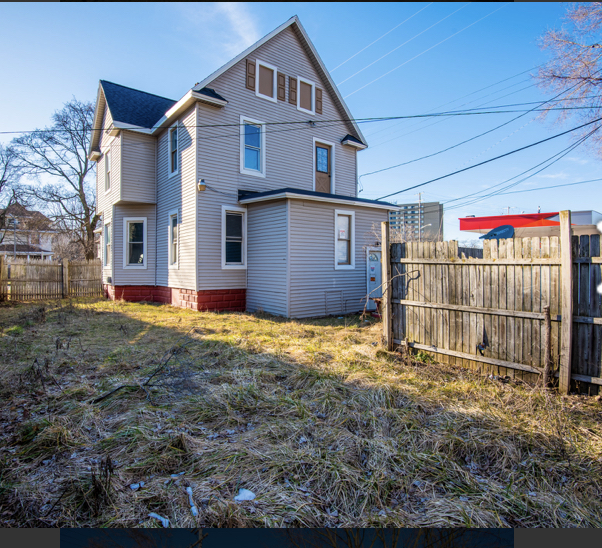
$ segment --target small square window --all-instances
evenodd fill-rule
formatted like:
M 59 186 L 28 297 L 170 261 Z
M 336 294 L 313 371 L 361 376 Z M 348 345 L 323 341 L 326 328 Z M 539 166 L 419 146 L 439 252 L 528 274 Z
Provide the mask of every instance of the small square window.
M 299 77 L 298 79 L 297 109 L 311 114 L 315 114 L 315 84 L 312 82 Z

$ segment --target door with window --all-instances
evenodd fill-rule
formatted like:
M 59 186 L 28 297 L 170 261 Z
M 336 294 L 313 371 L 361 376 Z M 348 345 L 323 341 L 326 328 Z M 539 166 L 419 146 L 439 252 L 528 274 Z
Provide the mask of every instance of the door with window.
M 316 162 L 315 169 L 315 192 L 331 193 L 332 156 L 332 147 L 328 145 L 320 143 L 316 143 L 315 148 L 315 158 Z

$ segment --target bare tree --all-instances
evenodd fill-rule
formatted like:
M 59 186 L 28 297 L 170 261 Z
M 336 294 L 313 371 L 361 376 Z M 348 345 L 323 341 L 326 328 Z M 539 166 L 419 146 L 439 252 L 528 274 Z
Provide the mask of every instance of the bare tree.
M 541 39 L 541 48 L 551 51 L 552 56 L 549 62 L 542 66 L 535 77 L 540 87 L 562 93 L 562 102 L 551 104 L 554 106 L 587 107 L 579 110 L 565 110 L 559 116 L 559 121 L 573 115 L 585 122 L 591 122 L 602 118 L 602 2 L 584 2 L 570 5 L 565 17 L 565 24 L 561 30 L 554 29 L 546 32 Z M 597 131 L 592 134 L 590 142 L 598 154 L 602 156 L 602 132 Z M 602 127 L 602 120 L 585 127 L 582 136 Z
M 69 234 L 83 247 L 85 259 L 93 259 L 95 254 L 94 231 L 99 221 L 99 216 L 96 212 L 95 192 L 91 176 L 94 170 L 94 164 L 88 160 L 87 153 L 91 135 L 94 107 L 92 103 L 83 103 L 74 98 L 52 116 L 53 124 L 50 128 L 34 131 L 13 140 L 12 145 L 16 166 L 23 174 L 34 178 L 37 183 L 20 186 L 22 193 L 30 197 L 47 210 L 58 228 L 65 233 Z
M 16 202 L 16 197 L 14 189 L 20 178 L 20 172 L 16 164 L 15 152 L 11 147 L 7 147 L 0 144 L 0 202 L 3 206 L 3 209 L 0 209 L 0 244 L 4 239 L 8 223 L 7 211 L 9 207 Z

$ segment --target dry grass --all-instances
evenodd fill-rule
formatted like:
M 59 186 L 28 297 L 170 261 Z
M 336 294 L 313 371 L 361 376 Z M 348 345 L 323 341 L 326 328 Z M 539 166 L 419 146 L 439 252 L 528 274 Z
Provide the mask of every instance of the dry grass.
M 453 367 L 413 361 L 411 365 L 380 347 L 380 324 L 354 317 L 291 321 L 262 315 L 197 313 L 159 305 L 80 301 L 0 308 L 0 522 L 6 526 L 118 527 L 159 526 L 148 514 L 155 511 L 178 527 L 355 526 L 601 527 L 602 523 L 602 430 L 600 401 L 575 396 L 563 398 L 521 384 L 496 382 Z M 239 487 L 256 493 L 254 502 L 234 503 Z M 199 517 L 192 517 L 185 488 L 191 486 Z M 167 359 L 163 372 L 143 389 L 139 386 Z M 123 384 L 131 385 L 98 402 L 92 401 Z M 143 481 L 145 485 L 134 492 L 129 485 Z

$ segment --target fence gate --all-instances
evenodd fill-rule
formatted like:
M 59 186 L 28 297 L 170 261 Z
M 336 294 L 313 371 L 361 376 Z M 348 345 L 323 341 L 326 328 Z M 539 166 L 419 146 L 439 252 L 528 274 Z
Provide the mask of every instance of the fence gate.
M 551 356 L 559 377 L 561 391 L 567 393 L 571 388 L 595 394 L 602 383 L 602 296 L 595 290 L 601 281 L 600 235 L 570 237 L 570 212 L 562 212 L 566 227 L 560 237 L 522 238 L 484 241 L 483 258 L 458 257 L 457 242 L 416 242 L 386 245 L 388 226 L 383 226 L 383 249 L 389 249 L 389 261 L 383 260 L 385 285 L 384 332 L 389 348 L 404 345 L 433 354 L 437 361 L 476 369 L 487 374 L 506 375 L 533 383 L 544 370 L 545 306 L 550 307 L 551 325 Z
M 0 257 L 0 298 L 13 301 L 53 299 L 67 297 L 102 297 L 102 267 L 100 260 L 86 261 L 66 261 L 60 262 L 45 260 L 28 260 L 24 258 L 14 258 Z

